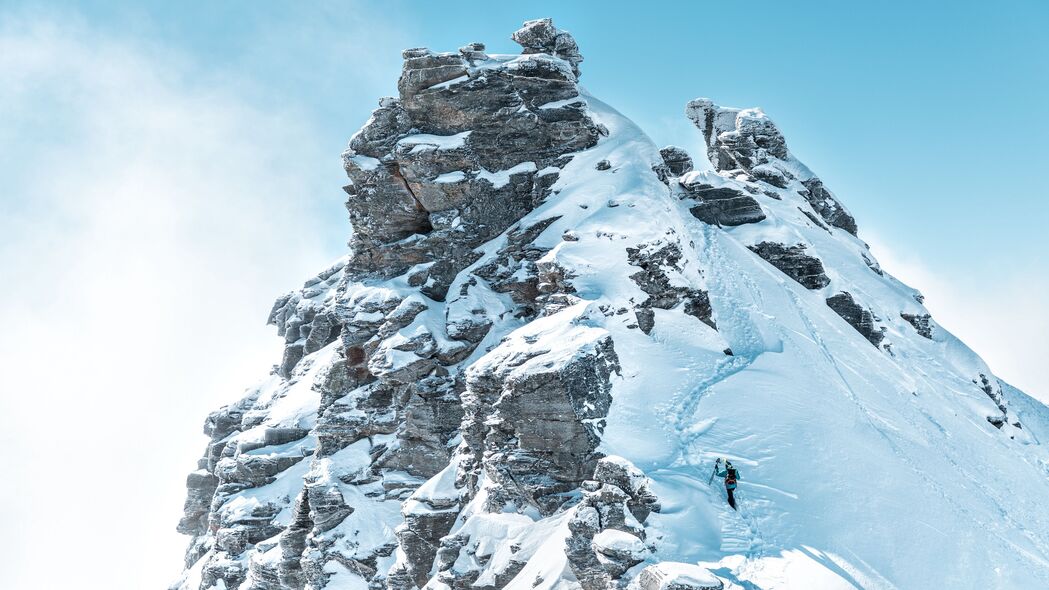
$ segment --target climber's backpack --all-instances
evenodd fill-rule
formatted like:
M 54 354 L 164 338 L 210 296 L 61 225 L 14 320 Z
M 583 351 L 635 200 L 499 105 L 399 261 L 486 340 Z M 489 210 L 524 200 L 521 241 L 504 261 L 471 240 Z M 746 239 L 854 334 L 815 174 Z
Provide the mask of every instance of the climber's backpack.
M 726 470 L 726 475 L 725 482 L 726 486 L 729 485 L 733 485 L 737 483 L 737 470 L 733 467 L 728 467 Z

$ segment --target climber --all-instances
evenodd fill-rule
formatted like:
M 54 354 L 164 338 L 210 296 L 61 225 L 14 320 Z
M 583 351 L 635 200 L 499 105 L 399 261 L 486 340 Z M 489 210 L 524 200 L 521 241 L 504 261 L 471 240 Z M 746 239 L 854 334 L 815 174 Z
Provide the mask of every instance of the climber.
M 731 507 L 735 510 L 737 509 L 734 494 L 739 476 L 738 471 L 728 459 L 724 459 L 724 470 L 717 469 L 722 459 L 718 459 L 715 465 L 715 474 L 719 477 L 724 478 L 724 484 L 726 489 L 728 502 Z

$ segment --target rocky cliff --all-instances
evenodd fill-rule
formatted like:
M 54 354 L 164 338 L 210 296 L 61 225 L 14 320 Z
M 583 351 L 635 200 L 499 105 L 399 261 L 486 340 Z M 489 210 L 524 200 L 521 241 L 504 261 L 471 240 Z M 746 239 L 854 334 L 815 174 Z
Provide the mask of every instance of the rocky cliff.
M 573 38 L 546 19 L 528 22 L 513 35 L 521 55 L 489 55 L 479 42 L 449 53 L 406 49 L 397 98 L 385 97 L 344 153 L 351 234 L 349 254 L 276 302 L 269 318 L 286 344 L 275 370 L 240 401 L 210 414 L 204 428 L 211 441 L 191 475 L 180 531 L 192 537 L 178 590 L 565 588 L 774 588 L 818 583 L 913 587 L 943 573 L 917 565 L 937 551 L 891 523 L 915 517 L 947 535 L 992 535 L 978 557 L 957 548 L 954 575 L 977 581 L 1049 580 L 1049 515 L 1037 508 L 1038 494 L 1049 491 L 1049 457 L 1038 438 L 1049 435 L 1049 410 L 999 382 L 981 361 L 930 317 L 919 294 L 884 273 L 857 234 L 857 221 L 815 175 L 791 154 L 780 131 L 760 109 L 729 109 L 699 98 L 684 109 L 708 146 L 705 155 L 655 146 L 633 124 L 578 86 L 582 56 Z M 731 456 L 743 470 L 740 513 L 730 512 L 707 478 L 715 456 Z M 987 473 L 1035 482 L 1019 496 L 1004 494 Z M 931 495 L 922 511 L 899 500 L 909 492 Z M 816 458 L 819 480 L 802 476 Z M 870 486 L 871 473 L 884 473 L 887 481 Z

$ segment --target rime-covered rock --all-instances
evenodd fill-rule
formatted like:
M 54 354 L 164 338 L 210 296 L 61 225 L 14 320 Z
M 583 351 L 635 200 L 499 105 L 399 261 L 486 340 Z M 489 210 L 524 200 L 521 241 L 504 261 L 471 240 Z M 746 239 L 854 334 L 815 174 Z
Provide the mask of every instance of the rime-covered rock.
M 645 567 L 630 586 L 630 590 L 720 590 L 724 589 L 724 583 L 716 576 L 707 569 L 696 565 L 676 562 L 665 562 Z
M 660 149 L 660 154 L 665 164 L 670 172 L 673 176 L 680 176 L 693 170 L 693 161 L 690 155 L 682 148 L 670 145 Z
M 544 514 L 550 514 L 565 501 L 562 495 L 592 475 L 598 456 L 595 451 L 610 402 L 610 376 L 619 370 L 618 360 L 611 340 L 603 331 L 569 323 L 565 328 L 532 337 L 527 332 L 503 343 L 470 368 L 467 374 L 467 388 L 462 397 L 465 414 L 461 432 L 471 460 L 463 476 L 475 481 L 482 476 L 500 485 L 499 494 L 492 494 L 492 506 L 505 502 L 532 503 Z M 577 347 L 572 355 L 548 354 L 555 341 L 562 345 L 571 342 Z M 573 313 L 575 307 L 532 323 L 537 328 L 554 323 L 558 315 Z
M 579 77 L 579 70 L 578 65 L 584 60 L 574 39 L 568 32 L 559 30 L 553 25 L 552 19 L 545 18 L 525 22 L 523 27 L 512 35 L 512 39 L 523 47 L 525 54 L 542 53 L 557 56 L 570 64 L 575 75 Z
M 797 193 L 803 196 L 815 212 L 831 225 L 856 235 L 857 228 L 854 218 L 824 186 L 821 181 L 788 152 L 784 138 L 773 122 L 759 109 L 737 109 L 718 106 L 709 99 L 699 98 L 687 103 L 686 114 L 704 135 L 710 161 L 717 171 L 730 174 L 739 171 L 779 188 L 788 188 L 797 180 Z

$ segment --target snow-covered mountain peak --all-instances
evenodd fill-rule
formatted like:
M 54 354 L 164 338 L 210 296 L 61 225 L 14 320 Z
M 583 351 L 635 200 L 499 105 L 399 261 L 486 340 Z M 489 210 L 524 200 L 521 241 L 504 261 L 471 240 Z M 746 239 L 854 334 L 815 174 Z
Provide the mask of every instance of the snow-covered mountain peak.
M 705 140 L 707 155 L 654 145 L 636 125 L 577 85 L 581 55 L 572 37 L 542 18 L 514 33 L 521 56 L 488 55 L 478 42 L 451 53 L 406 49 L 397 98 L 385 97 L 344 154 L 351 233 L 350 254 L 277 301 L 269 318 L 287 344 L 281 365 L 239 402 L 211 414 L 205 428 L 212 441 L 193 475 L 180 530 L 193 536 L 179 589 L 491 588 L 606 588 L 1001 587 L 1049 583 L 1049 516 L 1040 504 L 1049 491 L 1049 409 L 998 381 L 979 358 L 931 318 L 918 293 L 884 272 L 859 237 L 855 219 L 814 174 L 791 154 L 779 129 L 761 110 L 723 108 L 704 98 L 689 102 L 685 111 Z M 738 512 L 729 508 L 712 468 L 721 456 L 739 467 Z

